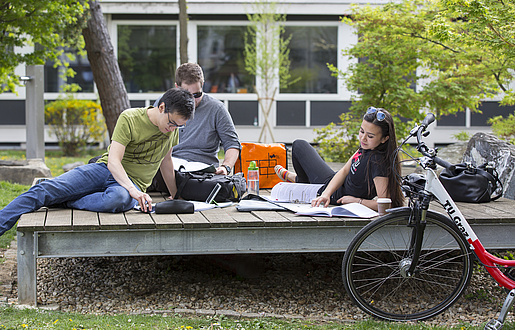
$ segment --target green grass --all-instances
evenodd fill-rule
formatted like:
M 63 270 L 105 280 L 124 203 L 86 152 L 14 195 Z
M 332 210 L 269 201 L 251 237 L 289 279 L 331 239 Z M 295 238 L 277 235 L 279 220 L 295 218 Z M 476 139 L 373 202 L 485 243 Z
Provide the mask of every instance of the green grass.
M 106 150 L 92 149 L 88 149 L 79 156 L 75 157 L 64 157 L 60 150 L 49 150 L 45 151 L 45 163 L 51 172 L 54 177 L 64 173 L 62 166 L 66 164 L 73 163 L 80 161 L 86 164 L 90 158 L 103 154 Z M 0 150 L 0 160 L 21 160 L 26 159 L 25 155 L 25 151 L 21 150 Z
M 105 151 L 101 150 L 88 150 L 78 157 L 63 157 L 61 151 L 56 150 L 45 151 L 45 163 L 54 177 L 64 173 L 62 166 L 66 164 L 73 163 L 80 161 L 86 164 L 90 158 L 100 155 Z M 29 186 L 9 183 L 8 182 L 0 181 L 0 208 L 4 207 L 16 197 L 27 190 L 28 190 Z M 24 150 L 0 150 L 0 160 L 22 160 L 26 159 Z M 7 247 L 14 238 L 16 234 L 16 225 L 2 236 L 0 236 L 0 249 Z
M 321 330 L 344 329 L 382 329 L 389 330 L 418 329 L 430 329 L 437 330 L 450 328 L 446 327 L 440 327 L 421 324 L 394 323 L 371 321 L 366 321 L 354 323 L 343 323 L 323 321 L 296 320 L 282 320 L 270 318 L 242 319 L 238 320 L 225 317 L 205 318 L 190 318 L 173 315 L 160 314 L 154 315 L 101 315 L 66 313 L 27 309 L 21 309 L 7 308 L 0 308 L 0 329 L 109 329 L 113 328 L 124 329 L 205 329 L 215 330 L 238 329 L 270 329 L 285 330 L 302 329 Z M 470 327 L 466 325 L 460 325 L 449 329 L 480 329 L 479 327 Z

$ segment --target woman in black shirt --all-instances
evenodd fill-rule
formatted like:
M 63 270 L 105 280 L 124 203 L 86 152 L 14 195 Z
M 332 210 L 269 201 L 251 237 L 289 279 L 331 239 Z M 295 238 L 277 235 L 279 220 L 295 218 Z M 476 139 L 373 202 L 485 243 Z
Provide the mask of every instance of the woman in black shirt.
M 359 132 L 360 147 L 341 169 L 335 173 L 324 161 L 306 140 L 294 140 L 292 147 L 292 160 L 295 173 L 289 171 L 278 165 L 275 169 L 278 176 L 285 181 L 302 183 L 325 184 L 319 191 L 319 196 L 312 201 L 313 207 L 322 205 L 326 207 L 330 204 L 336 205 L 357 202 L 377 211 L 377 203 L 373 198 L 391 198 L 393 207 L 402 206 L 404 198 L 394 172 L 400 173 L 400 166 L 393 151 L 398 147 L 392 115 L 385 109 L 370 107 L 364 116 Z

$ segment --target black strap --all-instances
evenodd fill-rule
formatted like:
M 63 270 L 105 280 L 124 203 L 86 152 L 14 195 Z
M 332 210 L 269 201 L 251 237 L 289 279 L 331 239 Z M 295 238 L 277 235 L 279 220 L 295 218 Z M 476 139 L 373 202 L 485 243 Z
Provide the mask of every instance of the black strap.
M 495 192 L 499 186 L 501 190 L 501 193 L 495 196 L 491 197 L 492 202 L 493 201 L 499 199 L 502 195 L 503 187 L 502 183 L 499 179 L 497 175 L 493 175 L 487 171 L 479 168 L 476 168 L 478 174 L 479 174 L 487 178 L 487 180 L 491 182 L 494 186 L 494 190 Z

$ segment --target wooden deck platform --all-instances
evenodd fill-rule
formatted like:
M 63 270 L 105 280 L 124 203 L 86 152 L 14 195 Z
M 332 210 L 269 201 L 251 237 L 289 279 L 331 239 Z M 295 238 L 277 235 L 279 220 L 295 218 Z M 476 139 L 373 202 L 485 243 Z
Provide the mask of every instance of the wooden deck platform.
M 18 224 L 18 294 L 20 303 L 36 304 L 36 259 L 48 257 L 77 257 L 212 254 L 317 252 L 332 252 L 345 251 L 353 236 L 365 225 L 374 219 L 334 218 L 298 216 L 288 211 L 270 211 L 238 212 L 234 206 L 218 208 L 190 214 L 147 214 L 136 211 L 114 214 L 91 212 L 67 209 L 44 209 L 22 216 Z M 515 200 L 502 199 L 487 204 L 474 204 L 458 203 L 459 208 L 470 223 L 485 247 L 491 249 L 515 249 Z M 445 213 L 442 207 L 436 204 L 431 209 Z M 154 201 L 164 200 L 164 197 L 153 195 Z

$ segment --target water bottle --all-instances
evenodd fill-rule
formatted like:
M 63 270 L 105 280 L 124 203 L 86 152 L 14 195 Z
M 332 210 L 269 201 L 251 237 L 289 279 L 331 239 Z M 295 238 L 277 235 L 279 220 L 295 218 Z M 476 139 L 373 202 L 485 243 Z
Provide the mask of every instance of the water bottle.
M 259 195 L 259 169 L 257 166 L 255 161 L 251 161 L 248 168 L 247 179 L 247 192 L 248 194 L 252 194 Z

